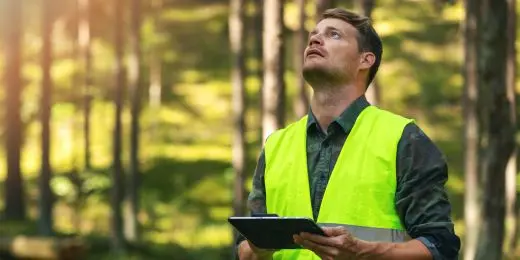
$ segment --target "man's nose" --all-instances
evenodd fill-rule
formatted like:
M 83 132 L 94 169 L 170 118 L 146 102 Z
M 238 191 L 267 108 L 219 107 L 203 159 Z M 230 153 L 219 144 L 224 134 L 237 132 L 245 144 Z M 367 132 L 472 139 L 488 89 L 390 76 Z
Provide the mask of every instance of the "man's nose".
M 323 40 L 321 34 L 317 33 L 313 35 L 310 38 L 309 42 L 309 46 L 318 45 L 323 45 Z

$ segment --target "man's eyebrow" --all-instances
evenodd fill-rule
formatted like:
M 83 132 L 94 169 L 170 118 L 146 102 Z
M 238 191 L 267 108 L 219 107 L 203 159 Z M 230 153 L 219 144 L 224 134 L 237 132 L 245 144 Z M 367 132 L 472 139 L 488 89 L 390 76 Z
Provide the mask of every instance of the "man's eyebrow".
M 337 27 L 331 26 L 330 25 L 325 27 L 325 31 L 329 31 L 333 30 L 338 31 L 344 34 L 345 32 L 340 29 L 336 28 Z M 311 31 L 310 31 L 309 35 L 312 35 L 317 34 L 318 29 L 316 28 Z
M 344 31 L 340 29 L 333 26 L 328 26 L 326 27 L 326 31 L 328 31 L 333 30 L 338 31 L 342 33 L 346 33 Z

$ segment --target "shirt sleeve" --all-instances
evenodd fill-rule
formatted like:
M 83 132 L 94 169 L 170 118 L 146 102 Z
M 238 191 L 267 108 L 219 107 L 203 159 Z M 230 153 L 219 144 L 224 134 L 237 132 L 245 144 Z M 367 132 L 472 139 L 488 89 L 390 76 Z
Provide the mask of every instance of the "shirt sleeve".
M 252 185 L 252 189 L 248 197 L 248 207 L 252 214 L 265 214 L 267 210 L 266 209 L 266 199 L 265 180 L 264 180 L 266 164 L 265 161 L 265 153 L 263 149 L 259 156 L 259 157 L 255 171 L 253 176 Z
M 402 137 L 398 145 L 397 170 L 396 208 L 408 233 L 411 237 L 420 241 L 430 250 L 434 260 L 458 259 L 460 247 L 460 238 L 455 234 L 454 227 L 451 217 L 451 207 L 445 187 L 448 176 L 448 169 L 446 161 L 442 153 L 436 146 L 417 125 L 411 123 L 405 127 Z
M 265 171 L 265 157 L 264 150 L 262 150 L 259 157 L 255 171 L 253 177 L 252 185 L 252 189 L 248 197 L 248 208 L 251 215 L 256 214 L 266 214 L 266 197 L 264 177 Z M 238 234 L 235 244 L 237 246 L 246 239 L 240 234 Z M 235 259 L 238 259 L 238 252 L 236 247 L 235 250 Z

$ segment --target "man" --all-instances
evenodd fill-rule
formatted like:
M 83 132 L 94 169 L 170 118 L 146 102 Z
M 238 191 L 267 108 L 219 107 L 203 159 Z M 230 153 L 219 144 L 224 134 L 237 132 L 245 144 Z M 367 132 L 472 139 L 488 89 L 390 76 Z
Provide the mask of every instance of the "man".
M 240 259 L 418 259 L 457 259 L 460 243 L 450 218 L 451 207 L 444 187 L 447 177 L 447 165 L 440 151 L 413 121 L 372 106 L 367 102 L 364 93 L 375 76 L 381 61 L 382 44 L 369 19 L 343 9 L 328 9 L 310 35 L 304 55 L 303 75 L 314 91 L 308 116 L 270 135 L 259 158 L 249 202 L 252 213 L 257 214 L 268 213 L 283 216 L 309 216 L 322 225 L 327 237 L 302 233 L 294 236 L 295 241 L 305 249 L 270 251 L 259 249 L 247 240 L 238 239 L 238 255 Z

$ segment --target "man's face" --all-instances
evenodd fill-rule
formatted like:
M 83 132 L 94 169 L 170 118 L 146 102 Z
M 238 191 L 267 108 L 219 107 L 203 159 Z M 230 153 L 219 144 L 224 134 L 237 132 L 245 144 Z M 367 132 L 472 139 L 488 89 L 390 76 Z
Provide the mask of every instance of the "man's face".
M 355 27 L 342 20 L 334 18 L 329 18 L 321 20 L 309 35 L 308 43 L 304 53 L 303 76 L 311 85 L 318 85 L 322 82 L 347 81 L 353 80 L 356 75 L 360 61 L 360 56 L 357 39 L 357 31 Z

